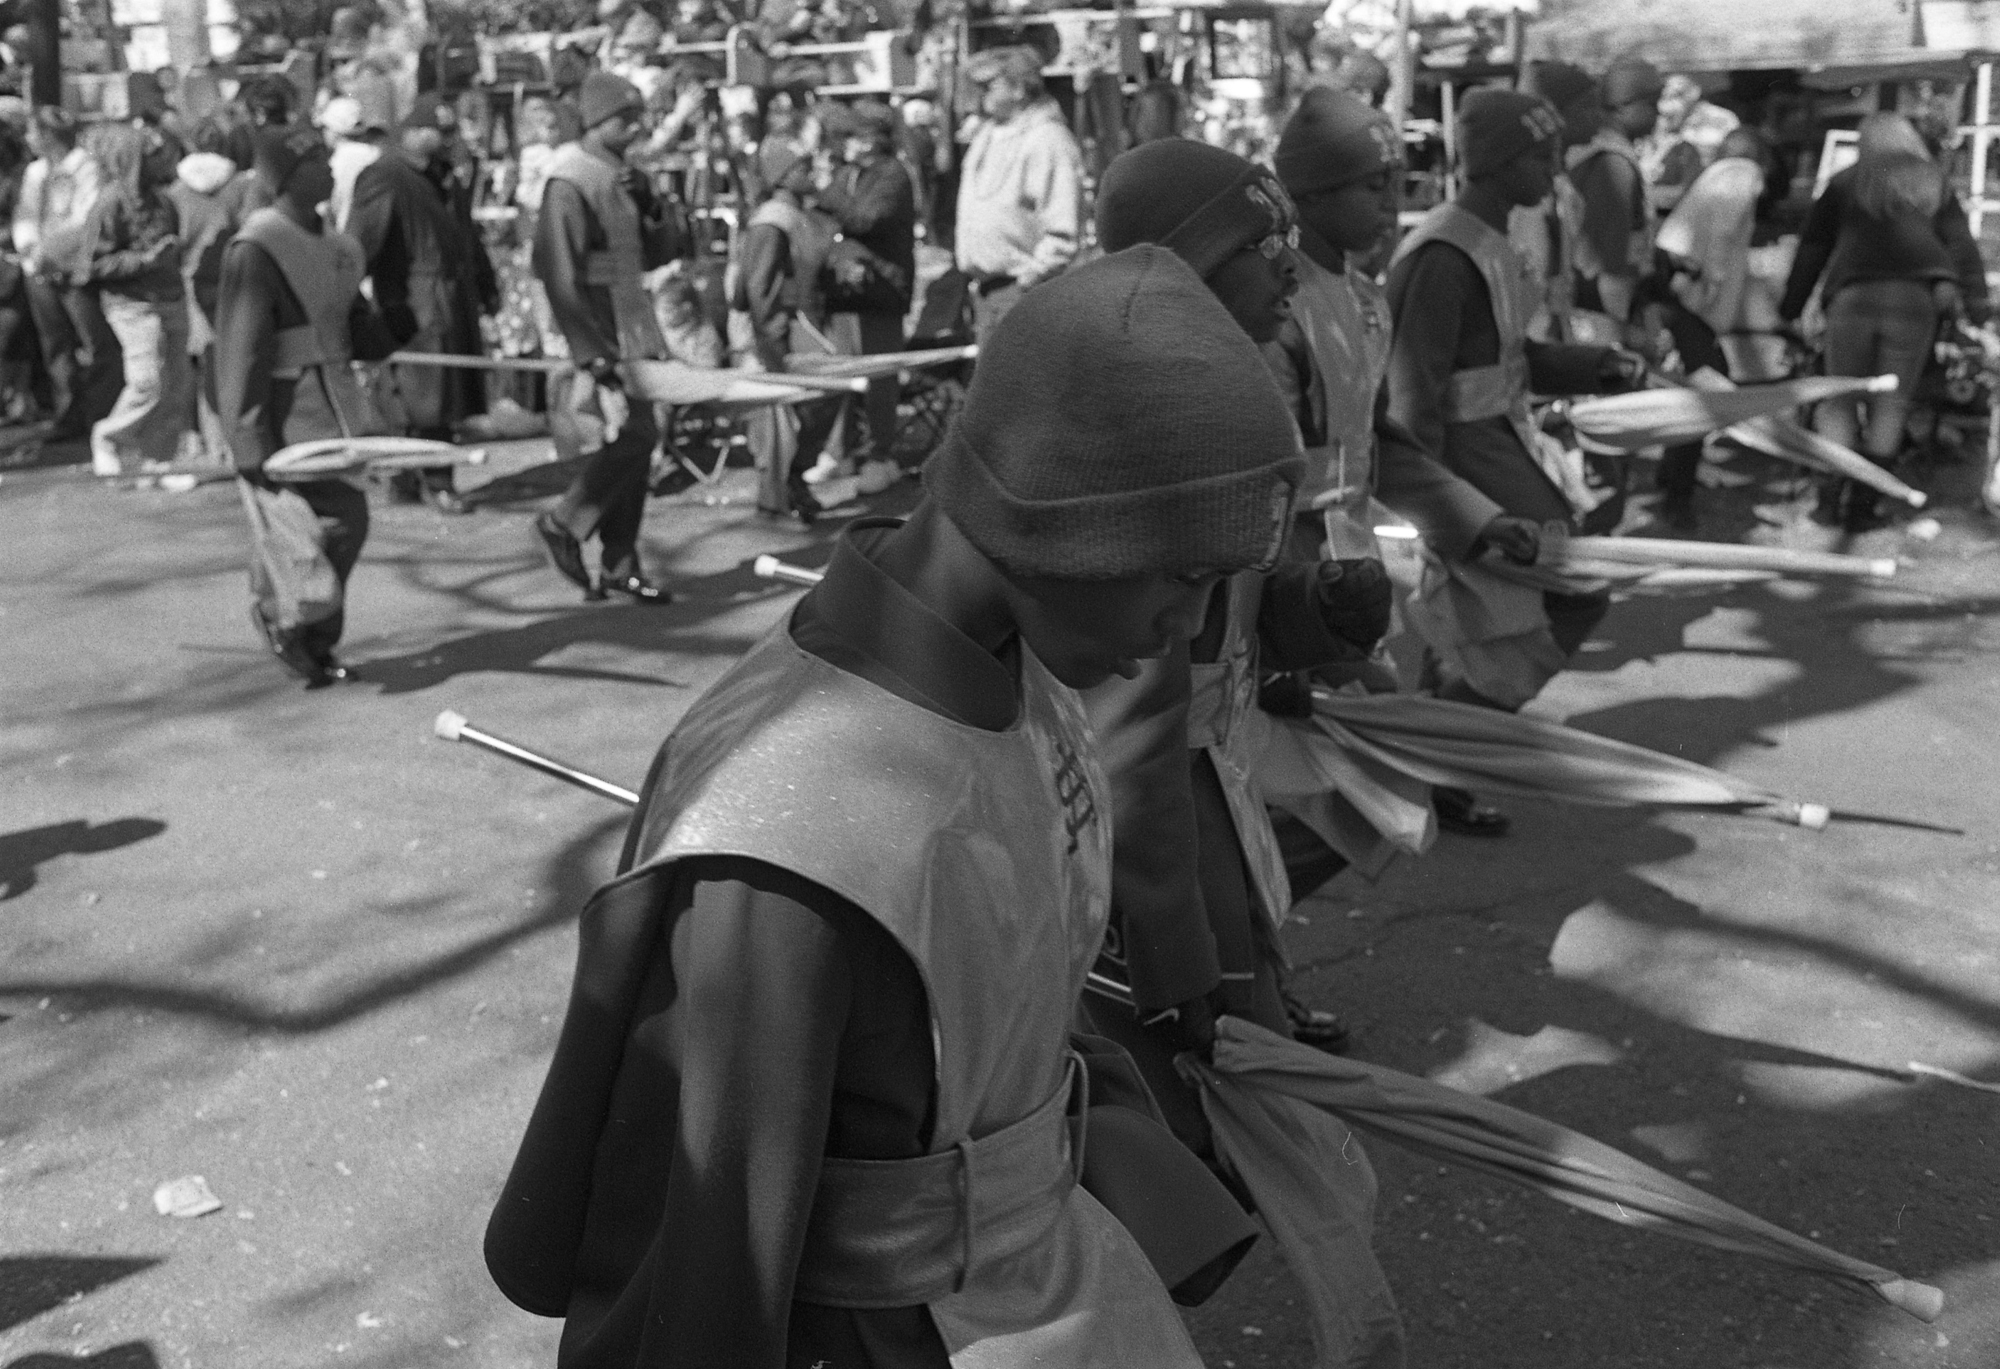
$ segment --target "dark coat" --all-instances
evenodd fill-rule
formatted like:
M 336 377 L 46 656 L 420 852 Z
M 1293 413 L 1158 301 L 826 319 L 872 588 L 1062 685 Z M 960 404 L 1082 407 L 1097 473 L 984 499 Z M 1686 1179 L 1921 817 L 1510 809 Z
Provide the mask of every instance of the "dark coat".
M 377 306 L 391 325 L 409 334 L 411 350 L 478 356 L 484 349 L 479 325 L 480 307 L 470 249 L 438 185 L 392 150 L 362 170 L 356 181 L 347 230 L 363 246 Z M 485 411 L 484 382 L 480 372 L 432 367 L 397 367 L 396 384 L 413 428 L 418 431 L 447 430 L 464 417 Z

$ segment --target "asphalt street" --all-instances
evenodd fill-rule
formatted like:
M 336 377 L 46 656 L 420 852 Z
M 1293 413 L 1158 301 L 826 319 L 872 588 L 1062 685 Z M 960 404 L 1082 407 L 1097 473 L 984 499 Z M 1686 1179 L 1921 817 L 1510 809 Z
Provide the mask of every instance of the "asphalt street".
M 549 1366 L 560 1328 L 509 1307 L 484 1275 L 479 1237 L 545 1066 L 568 990 L 580 904 L 613 867 L 623 815 L 614 805 L 430 735 L 441 708 L 631 787 L 686 706 L 796 598 L 748 571 L 762 551 L 820 562 L 838 522 L 805 531 L 759 518 L 742 499 L 656 501 L 646 529 L 650 565 L 686 592 L 671 608 L 585 603 L 542 562 L 523 497 L 459 518 L 383 503 L 352 591 L 347 651 L 364 682 L 308 694 L 266 657 L 245 616 L 243 515 L 227 482 L 182 493 L 101 487 L 72 465 L 0 473 L 0 1266 L 0 1369 Z M 1377 1245 L 1409 1325 L 1412 1367 L 1990 1369 L 2000 1364 L 2000 1096 L 1908 1072 L 1911 1061 L 2000 1081 L 2000 531 L 1967 508 L 1965 467 L 1939 470 L 1941 536 L 1871 533 L 1858 549 L 1909 559 L 1891 585 L 1791 585 L 1623 601 L 1535 711 L 1737 772 L 1832 808 L 1963 830 L 1842 819 L 1818 833 L 1751 818 L 1511 803 L 1515 835 L 1486 843 L 1450 837 L 1371 887 L 1345 878 L 1299 908 L 1289 939 L 1301 995 L 1353 1020 L 1358 1054 L 1561 1120 L 1803 1234 L 1943 1288 L 1947 1310 L 1933 1326 L 1812 1275 L 1642 1235 L 1370 1142 L 1381 1185 Z M 1211 1366 L 1305 1365 L 1311 1344 L 1290 1278 L 1266 1249 L 1192 1319 Z M 199 1174 L 222 1205 L 199 1219 L 158 1216 L 155 1187 Z M 1734 537 L 1768 487 L 1710 491 L 1713 530 Z

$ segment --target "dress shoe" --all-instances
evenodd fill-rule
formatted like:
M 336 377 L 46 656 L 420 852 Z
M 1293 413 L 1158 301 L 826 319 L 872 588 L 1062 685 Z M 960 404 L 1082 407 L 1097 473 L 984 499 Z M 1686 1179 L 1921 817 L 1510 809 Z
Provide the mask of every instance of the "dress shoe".
M 1458 788 L 1438 787 L 1433 790 L 1433 803 L 1439 827 L 1448 832 L 1471 837 L 1496 838 L 1506 836 L 1511 827 L 1511 820 L 1496 808 L 1478 802 L 1471 793 Z
M 323 663 L 305 645 L 296 633 L 277 629 L 270 625 L 259 608 L 254 603 L 250 610 L 252 622 L 274 656 L 284 668 L 305 682 L 308 689 L 321 687 L 329 683 Z
M 649 579 L 637 574 L 606 579 L 598 589 L 600 597 L 607 592 L 616 592 L 627 596 L 640 603 L 655 606 L 665 606 L 674 600 L 670 592 Z
M 1351 1041 L 1351 1031 L 1338 1015 L 1328 1011 L 1311 1008 L 1288 994 L 1283 997 L 1283 1005 L 1294 1040 L 1335 1055 L 1344 1054 Z
M 545 547 L 553 568 L 576 585 L 588 592 L 593 588 L 591 577 L 585 565 L 581 546 L 576 537 L 549 512 L 544 512 L 535 519 L 534 526 Z

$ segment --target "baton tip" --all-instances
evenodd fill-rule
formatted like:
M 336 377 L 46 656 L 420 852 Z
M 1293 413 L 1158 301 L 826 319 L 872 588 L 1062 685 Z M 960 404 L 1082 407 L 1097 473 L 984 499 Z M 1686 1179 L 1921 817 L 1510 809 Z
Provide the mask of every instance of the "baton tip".
M 455 711 L 447 709 L 440 712 L 435 719 L 433 725 L 434 735 L 441 739 L 454 742 L 461 739 L 463 730 L 469 721 L 465 716 Z
M 1920 490 L 1911 489 L 1904 497 L 1906 502 L 1911 508 L 1918 509 L 1924 508 L 1928 502 L 1928 497 L 1926 493 Z

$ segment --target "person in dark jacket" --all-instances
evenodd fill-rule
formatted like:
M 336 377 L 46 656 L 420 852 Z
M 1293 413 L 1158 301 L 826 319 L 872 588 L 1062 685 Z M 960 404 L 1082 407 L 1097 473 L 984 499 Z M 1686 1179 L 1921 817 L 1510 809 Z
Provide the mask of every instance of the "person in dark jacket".
M 849 304 L 859 321 L 861 352 L 871 354 L 898 351 L 904 346 L 903 322 L 910 308 L 915 276 L 916 195 L 909 172 L 895 154 L 897 119 L 892 109 L 878 101 L 862 101 L 850 107 L 833 106 L 822 123 L 843 159 L 817 197 L 818 207 L 837 224 L 843 241 L 833 248 L 832 271 L 837 285 L 856 287 Z M 870 450 L 875 459 L 889 459 L 895 437 L 899 380 L 892 374 L 871 380 L 865 403 Z
M 216 383 L 219 411 L 253 525 L 252 620 L 281 664 L 315 688 L 354 677 L 333 653 L 344 629 L 345 586 L 369 531 L 366 494 L 342 479 L 275 484 L 265 472 L 266 462 L 282 448 L 304 441 L 379 433 L 383 428 L 353 376 L 350 359 L 379 360 L 402 341 L 369 307 L 359 290 L 366 268 L 359 244 L 324 225 L 317 210 L 333 190 L 327 149 L 314 130 L 276 127 L 258 133 L 255 169 L 273 203 L 251 214 L 224 254 L 216 326 Z
M 482 307 L 474 249 L 439 185 L 428 173 L 444 142 L 435 98 L 419 99 L 387 150 L 358 174 L 345 231 L 363 246 L 376 305 L 410 335 L 411 350 L 475 356 L 484 352 L 479 323 Z M 485 410 L 484 373 L 469 369 L 417 366 L 393 368 L 394 384 L 412 430 L 419 437 L 449 441 L 457 422 Z M 419 497 L 418 483 L 432 490 L 440 508 L 455 512 L 464 509 L 451 490 L 449 467 L 404 485 L 405 497 Z
M 93 470 L 100 475 L 115 475 L 148 462 L 173 462 L 186 424 L 192 379 L 187 352 L 188 322 L 181 268 L 180 222 L 176 207 L 162 191 L 173 180 L 177 155 L 157 132 L 132 123 L 94 128 L 91 148 L 103 174 L 103 186 L 92 214 L 94 244 L 84 279 L 98 291 L 100 308 L 121 349 L 123 385 L 112 411 L 92 427 L 91 444 Z
M 532 252 L 533 268 L 579 372 L 568 402 L 581 412 L 604 420 L 604 436 L 556 507 L 538 516 L 535 527 L 557 571 L 597 598 L 612 590 L 648 606 L 669 603 L 672 594 L 642 573 L 638 541 L 647 495 L 651 456 L 660 439 L 651 404 L 626 400 L 619 362 L 670 356 L 650 297 L 641 284 L 644 273 L 674 259 L 683 247 L 666 204 L 659 202 L 644 174 L 625 162 L 625 153 L 643 130 L 644 102 L 639 90 L 623 79 L 600 70 L 587 76 L 580 90 L 581 138 L 558 147 L 550 160 Z M 580 543 L 594 535 L 600 543 L 601 579 L 594 582 L 584 562 Z
M 229 464 L 228 452 L 215 409 L 213 343 L 222 256 L 250 210 L 250 200 L 257 178 L 248 163 L 253 153 L 240 165 L 229 155 L 233 140 L 227 127 L 214 118 L 200 120 L 190 134 L 194 150 L 178 162 L 174 184 L 167 191 L 180 216 L 182 277 L 186 293 L 189 326 L 187 348 L 195 379 L 196 424 L 212 459 Z
M 1860 401 L 1850 398 L 1823 401 L 1816 410 L 1817 431 L 1887 467 L 1899 457 L 1912 396 L 1941 321 L 1961 313 L 1983 321 L 1988 308 L 1984 265 L 1961 206 L 1915 128 L 1903 116 L 1882 111 L 1862 121 L 1856 163 L 1832 177 L 1808 215 L 1778 313 L 1787 323 L 1796 321 L 1817 286 L 1825 305 L 1827 370 L 1837 376 L 1897 375 L 1898 387 L 1892 394 L 1866 397 L 1866 425 L 1859 418 Z M 1815 520 L 1860 532 L 1878 522 L 1879 495 L 1856 482 L 1832 479 L 1822 482 Z
M 756 209 L 740 239 L 736 298 L 731 302 L 747 319 L 759 369 L 784 372 L 789 352 L 821 353 L 829 315 L 821 279 L 835 238 L 832 223 L 807 203 L 812 191 L 812 163 L 807 156 L 792 153 L 792 160 L 766 159 L 776 177 L 767 200 Z M 773 408 L 751 433 L 762 474 L 758 507 L 780 517 L 788 512 L 809 525 L 822 508 L 804 475 L 830 441 L 848 405 L 843 397 L 831 396 L 794 405 L 790 417 Z
M 1109 797 L 1075 690 L 1130 672 L 1190 634 L 1219 577 L 1276 556 L 1299 468 L 1296 437 L 1259 357 L 1191 269 L 1155 247 L 1093 261 L 1032 292 L 991 336 L 958 423 L 927 469 L 927 498 L 905 524 L 873 520 L 841 538 L 825 579 L 682 719 L 653 764 L 616 878 L 586 906 L 575 988 L 547 1079 L 486 1232 L 487 1268 L 517 1306 L 563 1319 L 562 1369 L 631 1369 L 638 1365 L 908 1369 L 1090 1364 L 1195 1369 L 1201 1363 L 1167 1294 L 1186 1279 L 1093 1196 L 1109 1110 L 1158 1131 L 1145 1109 L 1109 1108 L 1094 1070 L 1080 1156 L 1064 1112 L 1080 1082 L 1065 1060 L 1077 998 L 1103 932 L 1110 873 Z M 1114 1163 L 1115 1178 L 1199 1233 L 1241 1213 L 1206 1171 L 1161 1136 L 1162 1170 Z M 857 843 L 852 820 L 865 812 L 876 836 Z

